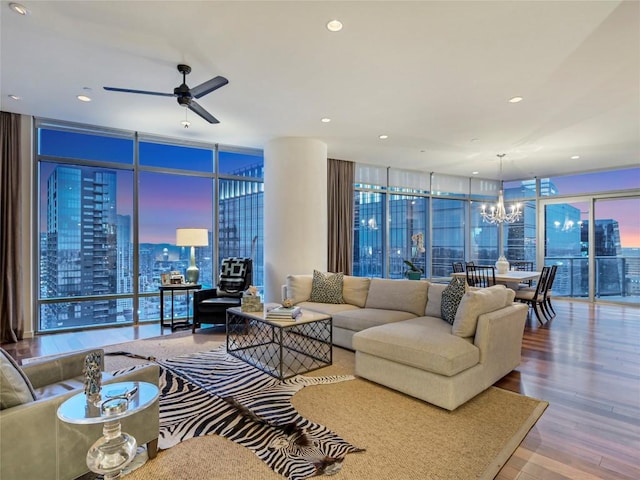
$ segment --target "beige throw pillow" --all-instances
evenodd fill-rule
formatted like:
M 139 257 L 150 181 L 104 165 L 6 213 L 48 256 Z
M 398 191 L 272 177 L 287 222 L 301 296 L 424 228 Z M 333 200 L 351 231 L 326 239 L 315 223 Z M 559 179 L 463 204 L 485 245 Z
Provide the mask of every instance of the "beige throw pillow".
M 483 314 L 498 310 L 506 306 L 509 297 L 507 288 L 503 285 L 497 285 L 487 288 L 481 288 L 468 291 L 464 295 L 461 300 L 452 326 L 452 333 L 457 336 L 465 338 L 474 336 L 476 331 L 478 317 Z
M 11 356 L 4 350 L 0 348 L 0 410 L 9 408 L 26 403 L 30 402 L 35 400 L 35 394 L 31 383 L 22 370 Z

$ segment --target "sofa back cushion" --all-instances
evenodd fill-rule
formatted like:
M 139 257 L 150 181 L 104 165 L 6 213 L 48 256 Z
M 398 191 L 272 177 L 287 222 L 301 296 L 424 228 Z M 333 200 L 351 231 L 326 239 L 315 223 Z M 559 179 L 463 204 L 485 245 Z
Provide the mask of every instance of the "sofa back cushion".
M 343 280 L 343 294 L 344 302 L 361 308 L 365 306 L 366 301 L 370 284 L 370 278 L 344 275 Z M 294 304 L 309 301 L 311 295 L 313 279 L 313 275 L 304 274 L 300 275 L 288 275 L 286 278 L 285 287 L 286 291 L 285 296 L 293 300 Z
M 22 370 L 11 356 L 4 350 L 0 348 L 0 410 L 9 408 L 36 400 L 32 385 Z
M 471 289 L 465 293 L 458 307 L 452 327 L 452 333 L 457 336 L 465 338 L 474 336 L 476 331 L 477 321 L 480 315 L 498 310 L 512 303 L 513 299 L 512 291 L 503 285 L 496 285 L 486 288 Z
M 425 281 L 405 280 L 397 280 L 377 278 L 372 278 L 370 284 L 369 290 L 365 305 L 366 308 L 374 308 L 409 312 L 419 316 L 423 316 L 427 300 L 427 294 L 429 286 L 429 282 Z
M 442 294 L 447 286 L 447 284 L 431 283 L 428 289 L 428 299 L 424 315 L 434 317 L 441 318 L 441 302 Z
M 297 304 L 303 302 L 308 301 L 311 295 L 312 285 L 313 279 L 312 275 L 287 275 L 286 280 L 286 297 L 292 299 L 294 304 Z
M 358 277 L 345 275 L 344 277 L 343 294 L 344 302 L 359 307 L 363 307 L 365 306 L 368 295 L 371 279 L 367 277 Z

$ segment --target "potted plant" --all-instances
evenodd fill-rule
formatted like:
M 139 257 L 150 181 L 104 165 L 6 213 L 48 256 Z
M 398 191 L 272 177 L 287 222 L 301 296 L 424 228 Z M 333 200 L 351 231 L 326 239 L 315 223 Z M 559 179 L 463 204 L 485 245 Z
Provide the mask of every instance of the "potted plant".
M 405 265 L 408 267 L 404 273 L 406 277 L 410 280 L 419 280 L 424 272 L 422 268 L 417 266 L 410 260 L 403 260 Z
M 409 268 L 404 273 L 407 278 L 411 280 L 419 280 L 424 272 L 423 268 L 416 265 L 418 259 L 426 250 L 424 244 L 424 235 L 420 232 L 410 236 L 413 244 L 411 248 L 412 256 L 412 260 L 403 260 L 404 264 Z

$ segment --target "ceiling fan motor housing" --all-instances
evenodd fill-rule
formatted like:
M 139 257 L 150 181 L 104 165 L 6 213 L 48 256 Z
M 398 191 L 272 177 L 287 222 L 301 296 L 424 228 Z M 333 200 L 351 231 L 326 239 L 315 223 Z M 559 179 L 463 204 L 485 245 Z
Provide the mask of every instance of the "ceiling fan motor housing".
M 177 101 L 181 106 L 185 106 L 186 107 L 190 105 L 192 100 L 192 98 L 190 94 L 186 94 L 188 95 L 182 95 L 177 97 Z

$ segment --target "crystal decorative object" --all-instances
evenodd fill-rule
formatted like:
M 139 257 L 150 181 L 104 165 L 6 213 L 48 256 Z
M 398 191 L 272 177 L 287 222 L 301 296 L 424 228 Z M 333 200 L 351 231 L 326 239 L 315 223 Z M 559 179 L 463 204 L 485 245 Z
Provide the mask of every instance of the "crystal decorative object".
M 90 447 L 86 459 L 87 465 L 92 472 L 104 475 L 104 480 L 112 480 L 119 479 L 122 469 L 132 461 L 136 454 L 137 444 L 135 437 L 121 431 L 121 425 L 119 419 L 108 421 L 103 424 L 103 436 Z M 103 402 L 101 406 L 101 414 L 106 417 L 116 415 L 125 412 L 128 407 L 128 399 L 124 397 L 114 397 Z

